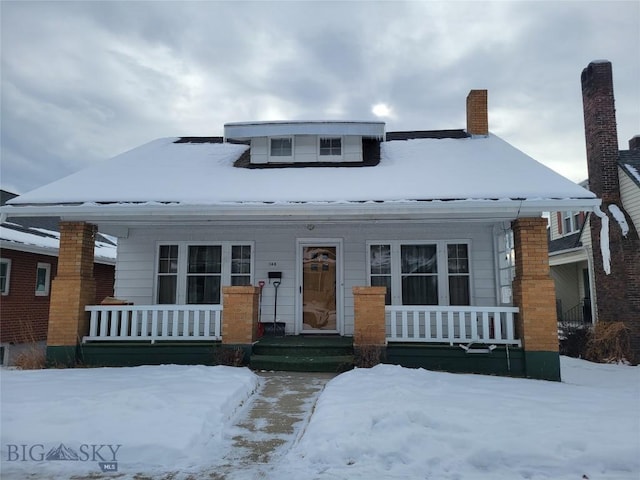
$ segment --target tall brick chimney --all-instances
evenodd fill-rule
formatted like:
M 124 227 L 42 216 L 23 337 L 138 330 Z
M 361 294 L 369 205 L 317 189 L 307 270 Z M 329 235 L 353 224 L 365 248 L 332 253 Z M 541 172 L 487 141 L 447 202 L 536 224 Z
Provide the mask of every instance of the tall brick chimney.
M 596 61 L 590 63 L 582 72 L 581 78 L 583 99 L 587 163 L 589 175 L 589 184 L 590 190 L 603 200 L 603 203 L 620 203 L 620 196 L 617 159 L 619 154 L 611 62 L 606 61 Z
M 621 201 L 618 167 L 619 152 L 615 111 L 611 62 L 605 61 L 593 61 L 581 73 L 585 129 L 586 148 L 590 190 L 602 199 L 602 211 L 608 219 L 608 239 L 601 239 L 602 219 L 595 215 L 590 215 L 590 230 L 593 246 L 592 253 L 593 257 L 596 312 L 598 322 L 622 321 L 629 329 L 632 357 L 627 359 L 635 363 L 640 362 L 640 240 L 636 229 Z M 618 220 L 610 208 L 613 204 L 625 216 L 629 231 L 624 234 Z M 610 275 L 603 270 L 601 245 L 608 246 L 610 257 Z M 631 139 L 630 149 L 636 148 L 638 140 Z
M 488 125 L 488 112 L 487 103 L 488 94 L 487 90 L 471 90 L 468 95 L 466 100 L 467 126 L 467 133 L 471 135 L 479 135 L 486 136 L 489 134 Z

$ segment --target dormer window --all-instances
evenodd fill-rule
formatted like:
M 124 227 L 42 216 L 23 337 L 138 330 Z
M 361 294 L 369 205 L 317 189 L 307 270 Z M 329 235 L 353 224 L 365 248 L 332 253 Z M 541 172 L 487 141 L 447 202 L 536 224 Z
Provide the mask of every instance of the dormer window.
M 319 143 L 319 154 L 322 158 L 322 156 L 329 156 L 340 157 L 342 154 L 342 137 L 328 137 L 326 138 L 320 138 Z
M 275 157 L 291 157 L 293 153 L 293 141 L 291 137 L 283 137 L 279 138 L 270 138 L 270 156 Z

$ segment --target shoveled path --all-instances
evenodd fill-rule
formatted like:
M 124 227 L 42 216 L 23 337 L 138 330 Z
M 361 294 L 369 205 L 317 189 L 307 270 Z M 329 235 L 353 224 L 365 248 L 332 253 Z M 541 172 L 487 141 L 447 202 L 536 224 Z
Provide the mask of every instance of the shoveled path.
M 327 373 L 286 372 L 256 372 L 262 379 L 262 386 L 245 413 L 238 421 L 230 433 L 231 446 L 220 465 L 207 474 L 214 480 L 248 480 L 269 478 L 268 472 L 273 464 L 287 451 L 303 432 L 309 420 L 318 397 L 327 382 L 337 374 Z

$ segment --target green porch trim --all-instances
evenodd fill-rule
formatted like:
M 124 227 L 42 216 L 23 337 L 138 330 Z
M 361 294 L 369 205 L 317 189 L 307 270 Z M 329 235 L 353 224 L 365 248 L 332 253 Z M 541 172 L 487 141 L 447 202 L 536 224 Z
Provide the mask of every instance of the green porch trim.
M 70 346 L 46 346 L 46 365 L 50 367 L 73 367 L 77 365 L 79 359 L 78 354 L 78 345 L 72 345 Z
M 560 366 L 560 359 L 558 351 L 524 351 L 524 358 L 526 369 L 526 377 L 535 379 L 555 381 L 561 381 Z
M 476 353 L 470 354 L 458 346 L 441 345 L 394 343 L 387 344 L 385 363 L 396 364 L 412 368 L 422 368 L 457 373 L 470 373 L 521 377 L 525 377 L 524 351 L 518 347 L 497 346 L 491 353 Z
M 104 343 L 90 343 L 79 345 L 79 361 L 83 364 L 89 366 L 132 366 L 170 364 L 193 365 L 197 364 L 204 365 L 217 365 L 218 351 L 221 346 L 221 342 L 164 342 L 160 343 L 138 342 L 106 342 Z

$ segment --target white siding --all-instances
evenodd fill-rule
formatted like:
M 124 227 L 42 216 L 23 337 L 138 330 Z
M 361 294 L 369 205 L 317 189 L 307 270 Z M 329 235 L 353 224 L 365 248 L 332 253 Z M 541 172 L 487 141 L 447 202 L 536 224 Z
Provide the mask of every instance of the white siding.
M 496 304 L 495 258 L 493 244 L 493 224 L 474 223 L 462 224 L 451 223 L 443 225 L 423 224 L 384 224 L 316 225 L 312 231 L 302 225 L 269 224 L 260 226 L 182 227 L 132 228 L 127 238 L 119 239 L 115 295 L 138 304 L 154 304 L 153 295 L 157 242 L 186 241 L 200 242 L 205 241 L 254 241 L 254 285 L 260 280 L 267 281 L 262 301 L 262 320 L 267 321 L 273 320 L 274 306 L 274 290 L 267 280 L 267 271 L 281 271 L 283 275 L 278 294 L 278 318 L 287 323 L 287 332 L 293 332 L 296 308 L 296 298 L 299 293 L 296 283 L 296 251 L 298 239 L 342 239 L 344 274 L 344 334 L 353 334 L 353 302 L 352 287 L 367 285 L 366 270 L 367 251 L 365 243 L 369 240 L 381 241 L 388 240 L 416 241 L 421 240 L 467 240 L 471 241 L 472 304 L 480 306 L 492 306 Z
M 293 163 L 304 162 L 313 162 L 324 161 L 319 156 L 319 137 L 316 135 L 295 135 L 293 138 Z M 342 161 L 347 162 L 363 162 L 362 145 L 362 136 L 343 136 L 343 154 Z M 251 140 L 251 163 L 269 163 L 269 137 L 253 137 Z M 290 157 L 275 157 L 273 161 L 291 161 Z
M 629 215 L 637 231 L 640 231 L 640 187 L 630 178 L 626 172 L 619 168 L 619 173 L 621 198 L 624 208 Z

